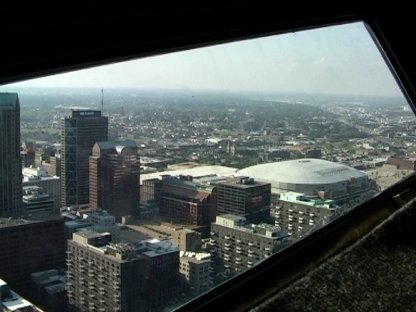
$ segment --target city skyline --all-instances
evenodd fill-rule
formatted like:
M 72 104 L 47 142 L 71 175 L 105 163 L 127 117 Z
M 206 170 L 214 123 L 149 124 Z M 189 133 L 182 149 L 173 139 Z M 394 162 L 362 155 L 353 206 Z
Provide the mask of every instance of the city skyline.
M 9 90 L 14 88 L 25 87 L 82 88 L 155 88 L 178 89 L 190 91 L 207 90 L 231 91 L 284 92 L 367 95 L 401 95 L 401 91 L 376 45 L 362 22 L 268 36 L 256 39 L 250 39 L 150 57 L 102 66 L 6 85 L 1 88 Z
M 289 309 L 406 310 L 412 306 L 414 250 L 411 239 L 415 213 L 416 131 L 411 52 L 409 48 L 409 20 L 403 10 L 373 10 L 337 4 L 332 8 L 286 6 L 255 2 L 251 4 L 142 6 L 139 11 L 126 3 L 121 6 L 68 5 L 52 11 L 37 5 L 6 11 L 4 73 L 7 84 L 0 87 L 0 198 L 0 311 L 44 311 L 57 312 L 110 311 L 257 310 Z M 26 213 L 2 214 L 2 198 L 23 198 L 13 205 Z M 256 34 L 269 30 L 283 32 L 263 34 L 261 38 L 243 39 L 238 34 Z M 13 77 L 33 77 L 37 71 L 48 77 L 17 82 Z M 173 53 L 175 46 L 201 47 L 200 42 L 208 46 Z M 337 20 L 358 22 L 317 27 Z M 224 36 L 233 41 L 219 44 L 211 40 Z M 132 59 L 139 50 L 141 59 L 120 62 L 124 55 Z M 150 27 L 158 22 L 168 26 L 162 29 Z M 97 59 L 109 64 L 94 67 Z M 390 54 L 384 56 L 379 40 Z M 33 36 L 37 44 L 28 47 Z M 394 75 L 393 64 L 401 77 Z M 50 75 L 64 69 L 67 73 Z

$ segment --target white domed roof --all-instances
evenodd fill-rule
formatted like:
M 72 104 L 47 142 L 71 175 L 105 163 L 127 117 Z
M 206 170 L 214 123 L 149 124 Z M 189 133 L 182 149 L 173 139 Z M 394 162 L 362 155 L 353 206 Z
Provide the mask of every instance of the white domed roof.
M 363 172 L 342 164 L 319 159 L 298 159 L 296 160 L 284 161 L 257 165 L 245 168 L 237 171 L 237 175 L 246 175 L 257 180 L 274 184 L 282 183 L 305 184 L 330 184 L 345 181 L 351 178 L 367 177 L 366 173 Z

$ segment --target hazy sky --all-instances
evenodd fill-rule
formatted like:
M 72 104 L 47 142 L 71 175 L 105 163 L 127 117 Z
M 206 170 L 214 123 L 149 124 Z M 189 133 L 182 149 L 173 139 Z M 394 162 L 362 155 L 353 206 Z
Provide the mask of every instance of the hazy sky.
M 40 87 L 137 88 L 169 88 L 270 91 L 287 92 L 311 92 L 337 94 L 372 95 L 395 95 L 402 94 L 370 36 L 362 23 L 349 24 L 272 36 L 174 53 L 82 70 L 64 74 L 30 80 L 15 84 L 8 85 L 6 89 L 11 90 L 13 86 Z

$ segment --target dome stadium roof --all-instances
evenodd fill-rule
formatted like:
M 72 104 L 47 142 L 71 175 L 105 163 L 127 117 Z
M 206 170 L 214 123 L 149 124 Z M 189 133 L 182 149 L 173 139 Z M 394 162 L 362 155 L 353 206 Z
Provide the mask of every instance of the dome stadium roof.
M 245 175 L 260 181 L 276 184 L 280 183 L 303 184 L 330 184 L 345 181 L 351 178 L 356 178 L 367 177 L 367 174 L 363 172 L 342 164 L 319 159 L 299 159 L 295 160 L 284 161 L 257 165 L 245 168 L 237 171 L 237 175 Z

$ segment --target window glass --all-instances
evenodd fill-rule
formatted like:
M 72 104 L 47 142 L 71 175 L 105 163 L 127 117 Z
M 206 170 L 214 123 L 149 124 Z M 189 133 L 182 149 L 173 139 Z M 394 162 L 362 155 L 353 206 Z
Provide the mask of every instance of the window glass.
M 42 180 L 43 196 L 23 196 L 23 215 L 17 216 L 41 221 L 61 214 L 65 219 L 66 239 L 74 239 L 66 254 L 66 265 L 61 267 L 68 272 L 68 303 L 75 307 L 83 307 L 87 302 L 98 309 L 109 306 L 122 310 L 133 304 L 140 304 L 147 309 L 173 309 L 234 276 L 248 269 L 402 180 L 415 171 L 416 155 L 414 114 L 364 24 L 359 22 L 244 40 L 134 60 L 0 86 L 0 109 L 9 94 L 17 94 L 20 105 L 20 159 L 23 169 L 23 185 Z M 88 270 L 89 262 L 81 261 L 81 255 L 118 268 L 111 276 L 104 269 Z M 0 110 L 2 132 L 15 139 L 9 130 L 15 125 L 9 111 Z M 54 211 L 49 216 L 41 206 L 46 197 L 54 201 Z M 105 289 L 113 284 L 114 297 L 107 298 Z M 40 210 L 39 215 L 24 214 L 26 208 Z M 84 287 L 79 274 L 93 283 Z M 40 306 L 46 306 L 42 298 L 34 298 Z

